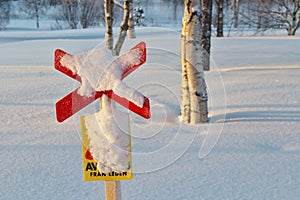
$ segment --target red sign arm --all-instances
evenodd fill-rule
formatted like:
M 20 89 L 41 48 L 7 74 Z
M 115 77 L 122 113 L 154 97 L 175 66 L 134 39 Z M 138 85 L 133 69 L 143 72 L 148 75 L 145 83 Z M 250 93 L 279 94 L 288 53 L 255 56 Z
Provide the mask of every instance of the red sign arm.
M 91 103 L 95 100 L 99 98 L 104 94 L 108 95 L 108 97 L 114 100 L 123 106 L 143 117 L 148 119 L 151 116 L 150 111 L 150 103 L 148 98 L 144 96 L 144 103 L 143 107 L 139 107 L 132 102 L 113 93 L 113 91 L 107 91 L 95 92 L 95 95 L 91 97 L 82 96 L 78 94 L 77 89 L 70 93 L 66 96 L 58 101 L 56 104 L 56 117 L 58 122 L 62 122 L 64 121 Z M 55 69 L 76 80 L 81 82 L 81 78 L 78 74 L 74 73 L 69 69 L 61 64 L 61 59 L 66 55 L 71 55 L 59 49 L 55 51 Z M 123 79 L 132 72 L 140 66 L 145 63 L 146 59 L 146 43 L 142 42 L 130 50 L 139 49 L 142 54 L 140 61 L 140 63 L 132 66 L 128 66 L 120 78 Z

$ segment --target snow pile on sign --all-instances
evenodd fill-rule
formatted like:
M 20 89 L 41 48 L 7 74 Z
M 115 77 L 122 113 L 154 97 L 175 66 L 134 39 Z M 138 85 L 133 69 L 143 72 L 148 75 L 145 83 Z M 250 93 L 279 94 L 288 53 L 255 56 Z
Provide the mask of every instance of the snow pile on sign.
M 107 107 L 99 112 L 85 117 L 86 129 L 87 127 L 90 144 L 90 151 L 95 161 L 97 161 L 97 168 L 100 172 L 104 173 L 108 173 L 112 171 L 121 172 L 127 171 L 130 167 L 130 138 L 129 134 L 123 132 L 128 130 L 128 114 L 109 107 Z M 125 122 L 125 125 L 121 124 Z
M 144 99 L 143 95 L 134 89 L 129 87 L 123 82 L 121 81 L 122 75 L 126 70 L 129 67 L 133 65 L 139 64 L 142 56 L 142 52 L 138 49 L 135 49 L 127 52 L 118 57 L 117 58 L 113 56 L 111 51 L 105 48 L 96 48 L 89 51 L 74 55 L 66 55 L 61 59 L 61 64 L 68 68 L 74 73 L 76 73 L 81 76 L 82 80 L 82 84 L 79 89 L 78 92 L 80 95 L 90 97 L 94 95 L 94 91 L 106 91 L 113 90 L 116 95 L 123 97 L 129 100 L 137 105 L 137 106 L 142 107 L 144 103 Z
M 95 91 L 108 91 L 112 90 L 116 95 L 127 99 L 134 103 L 138 106 L 142 107 L 144 103 L 144 96 L 134 89 L 127 86 L 122 80 L 122 75 L 132 66 L 139 64 L 142 57 L 142 51 L 139 49 L 135 49 L 127 52 L 118 57 L 114 57 L 111 51 L 105 48 L 94 48 L 96 49 L 74 55 L 70 55 L 66 54 L 61 60 L 61 64 L 80 76 L 82 80 L 82 84 L 77 92 L 81 95 L 89 97 L 93 95 Z M 108 173 L 112 171 L 122 172 L 127 171 L 130 167 L 130 136 L 121 130 L 128 130 L 128 115 L 111 108 L 108 104 L 100 110 L 100 112 L 85 117 L 85 121 L 90 142 L 90 151 L 95 161 L 97 161 L 97 167 L 100 172 L 104 173 Z M 119 124 L 125 121 L 126 123 L 126 128 L 121 128 Z

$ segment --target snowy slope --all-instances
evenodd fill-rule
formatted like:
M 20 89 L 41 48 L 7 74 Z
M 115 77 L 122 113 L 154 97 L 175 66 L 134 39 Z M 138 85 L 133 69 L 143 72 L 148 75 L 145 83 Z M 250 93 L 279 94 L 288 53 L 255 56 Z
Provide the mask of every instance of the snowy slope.
M 210 94 L 210 123 L 197 126 L 187 126 L 178 122 L 180 95 L 180 60 L 178 56 L 180 43 L 180 33 L 158 28 L 137 30 L 138 40 L 126 41 L 123 51 L 127 50 L 141 40 L 146 41 L 148 47 L 148 59 L 146 64 L 125 79 L 127 84 L 138 89 L 151 100 L 152 120 L 145 120 L 131 113 L 133 144 L 133 170 L 135 174 L 134 180 L 122 182 L 122 199 L 278 199 L 298 199 L 300 195 L 300 75 L 299 37 L 258 37 L 213 39 L 212 59 L 212 71 L 205 73 Z M 0 32 L 0 93 L 0 150 L 0 199 L 104 199 L 104 184 L 100 182 L 84 183 L 82 173 L 81 146 L 79 116 L 95 112 L 99 108 L 98 103 L 93 104 L 79 114 L 59 125 L 55 120 L 55 102 L 77 87 L 77 83 L 53 69 L 53 52 L 57 47 L 72 53 L 78 53 L 102 45 L 104 31 L 99 29 L 70 31 L 18 31 Z

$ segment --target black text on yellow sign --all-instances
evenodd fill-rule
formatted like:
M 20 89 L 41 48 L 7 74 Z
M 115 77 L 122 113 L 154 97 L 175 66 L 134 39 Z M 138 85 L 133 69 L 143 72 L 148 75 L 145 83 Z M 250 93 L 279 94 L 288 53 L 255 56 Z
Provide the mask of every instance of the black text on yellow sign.
M 122 180 L 132 180 L 133 178 L 132 165 L 131 142 L 130 143 L 130 169 L 124 172 L 117 172 L 113 171 L 109 173 L 101 173 L 97 168 L 97 162 L 93 160 L 92 156 L 89 151 L 88 147 L 90 146 L 88 136 L 88 131 L 86 127 L 85 122 L 84 116 L 83 115 L 80 119 L 81 123 L 82 141 L 82 151 L 83 169 L 83 173 L 84 181 L 106 181 L 115 180 L 113 181 Z M 130 135 L 129 120 L 129 115 L 128 118 L 128 132 Z

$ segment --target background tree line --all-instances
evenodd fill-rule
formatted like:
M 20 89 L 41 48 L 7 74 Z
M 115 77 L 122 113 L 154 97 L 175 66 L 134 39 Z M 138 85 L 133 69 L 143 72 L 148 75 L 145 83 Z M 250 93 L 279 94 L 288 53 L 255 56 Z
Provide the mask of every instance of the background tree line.
M 56 29 L 70 29 L 85 28 L 103 25 L 105 24 L 104 11 L 104 0 L 0 0 L 0 26 L 2 29 L 9 24 L 9 21 L 11 17 L 19 18 L 20 16 L 34 18 L 36 22 L 36 28 L 40 28 L 40 19 L 43 18 L 49 19 L 55 21 L 51 28 Z M 116 6 L 114 9 L 116 10 L 114 18 L 119 19 L 123 16 L 117 14 L 122 12 L 120 12 L 120 8 Z
M 286 29 L 288 35 L 294 35 L 300 24 L 300 0 L 211 0 L 212 4 L 212 8 L 211 12 L 212 18 L 212 23 L 216 30 L 216 36 L 223 36 L 224 28 L 229 34 L 231 30 L 241 31 L 246 30 L 264 31 L 271 29 Z M 0 29 L 5 28 L 9 23 L 10 17 L 14 16 L 17 17 L 21 13 L 25 14 L 36 19 L 36 27 L 39 28 L 40 24 L 40 18 L 52 19 L 56 22 L 52 27 L 53 29 L 82 28 L 86 28 L 94 26 L 104 26 L 105 22 L 104 13 L 104 0 L 0 0 Z M 181 21 L 183 14 L 184 0 L 132 0 L 135 7 L 139 1 L 140 6 L 146 8 L 153 8 L 153 4 L 167 4 L 170 11 L 170 16 L 174 19 Z M 119 23 L 122 19 L 122 12 L 120 7 L 114 5 L 115 12 L 114 21 Z M 122 0 L 117 2 L 123 3 Z M 152 21 L 152 25 L 156 25 Z
M 231 30 L 235 29 L 236 31 L 251 30 L 259 32 L 265 31 L 271 29 L 285 29 L 288 35 L 295 35 L 296 31 L 300 25 L 300 0 L 211 0 L 206 3 L 212 3 L 212 25 L 215 27 L 217 36 L 222 37 L 224 27 L 229 34 Z M 182 12 L 184 4 L 184 0 L 160 0 L 167 3 L 168 3 L 172 9 L 172 15 L 175 19 L 179 15 L 179 20 L 182 16 Z M 202 10 L 203 15 L 207 10 Z M 205 1 L 201 1 L 202 5 Z

